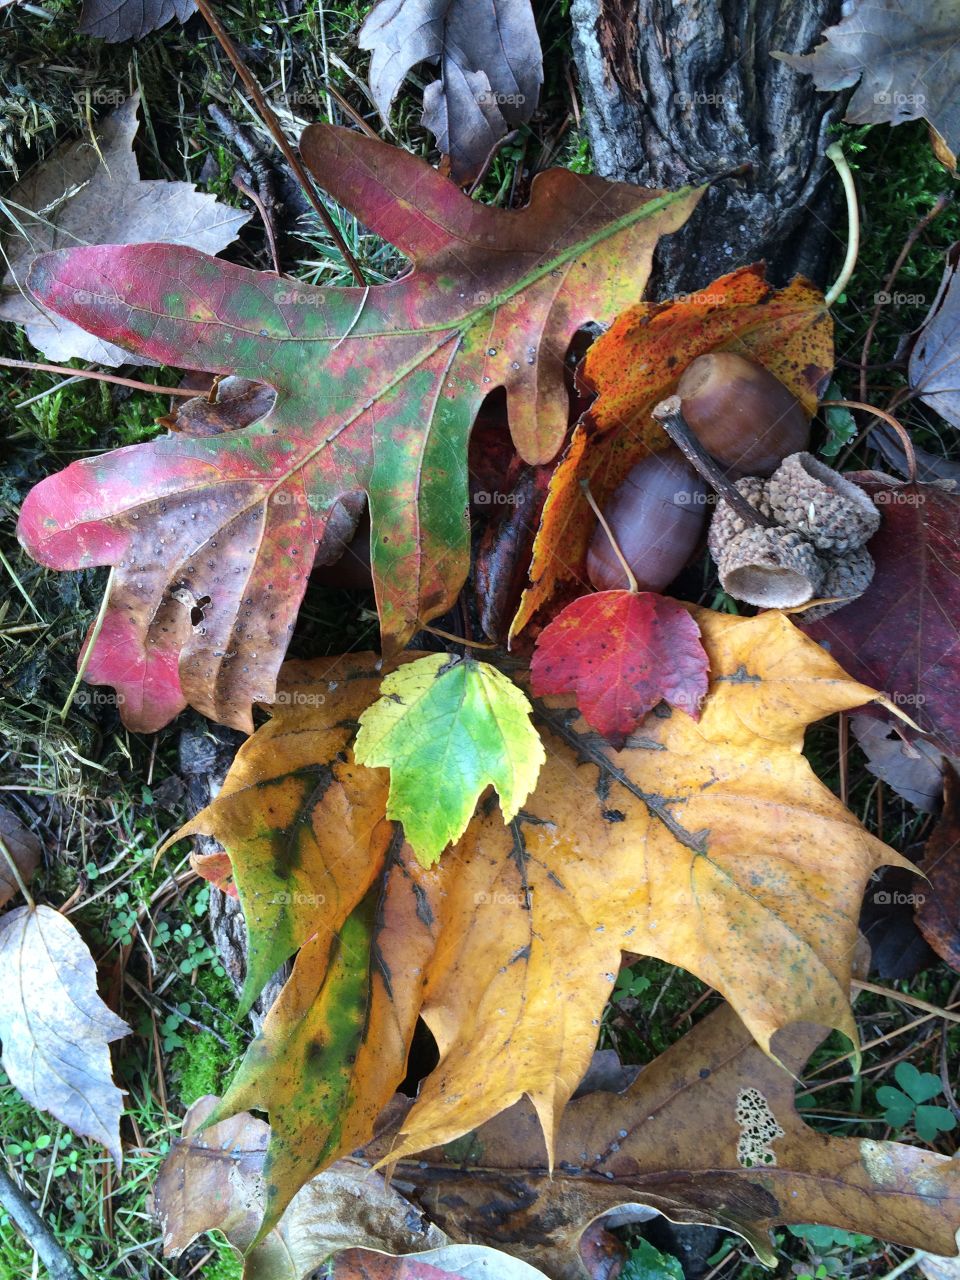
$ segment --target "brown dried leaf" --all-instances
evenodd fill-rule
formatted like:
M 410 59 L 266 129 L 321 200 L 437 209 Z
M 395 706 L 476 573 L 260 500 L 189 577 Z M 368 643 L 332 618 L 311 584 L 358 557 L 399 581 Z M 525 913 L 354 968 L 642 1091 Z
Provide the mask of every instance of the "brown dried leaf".
M 42 854 L 42 846 L 37 836 L 22 824 L 16 815 L 5 806 L 0 805 L 0 839 L 6 852 L 13 860 L 24 883 L 29 883 L 39 865 Z M 19 892 L 19 885 L 4 856 L 0 850 L 0 908 Z

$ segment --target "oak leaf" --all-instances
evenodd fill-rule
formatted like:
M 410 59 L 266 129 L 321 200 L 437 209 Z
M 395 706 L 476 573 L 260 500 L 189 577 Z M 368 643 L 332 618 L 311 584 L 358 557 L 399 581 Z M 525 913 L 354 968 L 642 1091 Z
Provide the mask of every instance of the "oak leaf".
M 570 338 L 588 320 L 609 321 L 643 289 L 657 237 L 681 226 L 701 195 L 699 189 L 663 194 L 556 169 L 537 176 L 527 208 L 510 213 L 476 204 L 418 158 L 342 128 L 314 125 L 302 137 L 302 155 L 333 197 L 414 259 L 415 269 L 394 283 L 370 288 L 315 288 L 163 245 L 84 248 L 45 255 L 34 265 L 30 286 L 46 306 L 129 349 L 168 363 L 247 377 L 277 390 L 275 406 L 261 422 L 211 438 L 168 437 L 78 462 L 34 488 L 23 505 L 19 534 L 30 554 L 52 568 L 116 567 L 110 605 L 87 665 L 87 679 L 118 688 L 123 719 L 132 729 L 157 729 L 188 703 L 215 719 L 250 731 L 252 700 L 268 701 L 320 542 L 335 560 L 357 524 L 356 499 L 365 492 L 370 503 L 372 567 L 384 645 L 395 653 L 421 623 L 448 609 L 468 568 L 467 443 L 472 422 L 487 391 L 505 386 L 513 443 L 530 463 L 552 458 L 567 431 L 564 358 Z M 205 605 L 201 623 L 174 593 L 185 588 Z
M 848 473 L 873 499 L 883 515 L 880 529 L 867 546 L 877 568 L 867 592 L 831 615 L 804 626 L 805 631 L 830 651 L 839 663 L 855 677 L 871 684 L 916 722 L 940 749 L 951 755 L 960 754 L 960 704 L 954 692 L 960 685 L 960 499 L 950 484 L 901 483 L 880 473 Z
M 96 148 L 86 138 L 60 146 L 4 197 L 18 207 L 17 218 L 22 234 L 6 239 L 7 271 L 3 280 L 0 318 L 23 325 L 30 342 L 52 360 L 84 359 L 112 367 L 130 362 L 130 355 L 102 334 L 94 335 L 82 324 L 43 308 L 26 294 L 28 270 L 35 255 L 67 246 L 112 243 L 136 244 L 148 240 L 185 245 L 214 254 L 234 241 L 250 215 L 220 202 L 213 195 L 197 191 L 192 183 L 141 179 L 134 151 L 139 94 L 132 95 L 98 125 Z M 92 299 L 106 293 L 104 281 L 88 280 L 86 288 Z
M 492 665 L 440 653 L 406 664 L 383 680 L 380 699 L 362 713 L 354 747 L 354 758 L 363 765 L 389 767 L 391 780 L 385 816 L 403 824 L 404 834 L 425 867 L 436 861 L 449 843 L 462 837 L 480 797 L 489 784 L 497 790 L 505 823 L 511 822 L 535 784 L 545 756 L 540 738 L 530 722 L 531 706 L 522 691 Z
M 894 123 L 925 118 L 955 156 L 960 146 L 960 51 L 957 44 L 959 12 L 956 0 L 920 0 L 907 6 L 900 0 L 852 0 L 844 8 L 842 21 L 825 29 L 823 42 L 811 53 L 801 55 L 781 53 L 773 54 L 790 66 L 812 76 L 818 90 L 835 91 L 857 86 L 846 108 L 844 119 L 853 124 Z
M 684 369 L 696 356 L 712 350 L 731 350 L 759 361 L 789 387 L 811 415 L 833 363 L 832 321 L 819 289 L 800 277 L 778 291 L 765 282 L 763 266 L 753 264 L 719 278 L 701 291 L 660 303 L 640 303 L 623 312 L 587 352 L 578 377 L 598 395 L 581 420 L 554 472 L 534 546 L 529 585 L 510 629 L 515 637 L 564 583 L 587 585 L 586 551 L 597 524 L 580 485 L 586 480 L 600 508 L 636 464 L 651 451 L 670 443 L 650 417 L 651 408 L 674 391 Z
M 428 84 L 424 92 L 423 125 L 433 133 L 442 152 L 449 156 L 453 176 L 461 185 L 475 178 L 494 146 L 510 130 L 528 122 L 536 108 L 543 77 L 541 49 L 530 0 L 488 0 L 479 14 L 474 0 L 380 0 L 368 15 L 359 33 L 359 46 L 372 52 L 369 77 L 372 95 L 385 124 L 389 124 L 390 110 L 401 82 L 413 66 L 424 61 L 439 62 L 441 79 Z
M 699 719 L 699 707 L 707 691 L 707 659 L 695 619 L 684 605 L 655 593 L 612 590 L 579 597 L 558 614 L 539 635 L 531 663 L 531 689 L 536 696 L 573 692 L 584 718 L 618 750 L 650 710 L 661 700 Z
M 385 815 L 387 781 L 378 770 L 358 769 L 349 752 L 359 710 L 377 698 L 380 678 L 372 654 L 289 664 L 272 720 L 245 744 L 220 796 L 183 830 L 215 836 L 230 853 L 260 975 L 301 946 L 292 975 L 225 1104 L 269 1111 L 277 1146 L 267 1218 L 272 1222 L 304 1179 L 369 1135 L 390 1078 L 400 1079 L 416 1013 L 428 1022 L 441 1053 L 404 1125 L 398 1156 L 452 1140 L 528 1094 L 552 1149 L 557 1120 L 591 1059 L 600 1018 L 625 950 L 689 968 L 729 999 L 764 1049 L 777 1029 L 795 1020 L 817 1020 L 856 1035 L 846 993 L 864 883 L 884 861 L 910 865 L 868 833 L 811 771 L 800 750 L 807 724 L 872 697 L 778 612 L 744 620 L 693 608 L 710 664 L 711 682 L 698 723 L 681 710 L 648 716 L 620 753 L 612 751 L 563 699 L 534 702 L 534 717 L 547 753 L 536 789 L 507 827 L 492 798 L 482 803 L 463 837 L 434 868 L 423 869 Z M 380 885 L 380 901 L 347 991 L 327 960 L 345 923 Z M 330 1036 L 324 1011 L 335 1009 L 350 1034 Z M 339 812 L 352 822 L 346 838 L 330 816 Z
M 765 1263 L 776 1264 L 772 1227 L 782 1224 L 817 1222 L 940 1253 L 956 1252 L 955 1233 L 960 1221 L 960 1164 L 944 1155 L 899 1143 L 823 1134 L 806 1125 L 794 1107 L 795 1078 L 826 1032 L 805 1022 L 777 1032 L 773 1048 L 783 1067 L 763 1054 L 729 1006 L 722 1006 L 640 1072 L 635 1082 L 621 1094 L 591 1093 L 570 1103 L 558 1128 L 552 1177 L 535 1111 L 524 1099 L 449 1149 L 438 1148 L 397 1166 L 397 1178 L 428 1216 L 455 1239 L 487 1240 L 541 1268 L 555 1280 L 585 1280 L 578 1245 L 582 1231 L 601 1214 L 648 1205 L 675 1221 L 718 1226 L 744 1236 Z M 378 1150 L 389 1150 L 389 1141 L 379 1140 Z
M 16 908 L 0 917 L 0 1039 L 3 1045 L 2 1065 L 11 1081 L 28 1102 L 69 1126 L 74 1132 L 104 1144 L 119 1167 L 122 1159 L 119 1132 L 123 1096 L 111 1079 L 109 1043 L 129 1033 L 129 1027 L 106 1006 L 97 994 L 96 969 L 88 949 L 67 918 L 48 906 Z

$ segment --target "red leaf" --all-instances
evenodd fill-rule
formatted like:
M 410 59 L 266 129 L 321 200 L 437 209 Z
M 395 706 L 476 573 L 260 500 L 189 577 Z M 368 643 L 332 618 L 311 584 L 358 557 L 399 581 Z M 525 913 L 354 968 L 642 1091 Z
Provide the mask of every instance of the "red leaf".
M 906 713 L 948 754 L 960 753 L 960 701 L 955 694 L 960 682 L 960 497 L 936 484 L 902 484 L 876 472 L 848 476 L 866 489 L 882 512 L 882 525 L 867 547 L 876 562 L 876 576 L 865 594 L 831 615 L 802 627 L 813 638 L 822 644 L 853 678 L 877 688 Z
M 618 749 L 651 709 L 662 699 L 699 720 L 701 702 L 708 689 L 708 659 L 700 640 L 700 629 L 683 604 L 651 592 L 607 591 L 580 597 L 564 609 L 540 634 L 531 665 L 532 687 L 536 696 L 574 692 L 579 708 L 589 723 Z

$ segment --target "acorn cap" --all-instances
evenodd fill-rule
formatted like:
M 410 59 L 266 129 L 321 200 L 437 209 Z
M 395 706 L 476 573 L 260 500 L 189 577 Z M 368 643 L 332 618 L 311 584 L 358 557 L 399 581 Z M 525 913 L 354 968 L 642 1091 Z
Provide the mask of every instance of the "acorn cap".
M 766 497 L 773 515 L 778 524 L 801 533 L 818 550 L 840 555 L 864 545 L 880 527 L 880 512 L 866 493 L 838 472 L 826 466 L 808 453 L 802 452 L 788 456 L 767 483 Z
M 728 594 L 745 603 L 769 608 L 786 608 L 806 603 L 819 593 L 824 572 L 824 568 L 815 551 L 799 533 L 782 529 L 753 527 L 739 534 L 728 543 L 718 564 L 721 585 Z
M 732 507 L 725 501 L 721 500 L 717 505 L 710 527 L 708 537 L 709 550 L 718 563 L 722 560 L 725 550 L 732 540 L 747 529 L 759 526 L 750 524 Z M 749 505 L 765 516 L 772 515 L 765 494 L 766 483 L 762 478 L 749 476 L 735 481 L 735 487 L 746 499 Z
M 826 572 L 819 590 L 820 595 L 827 598 L 842 597 L 833 603 L 817 605 L 799 615 L 799 619 L 805 622 L 817 620 L 835 612 L 863 594 L 869 586 L 874 576 L 875 568 L 873 558 L 864 547 L 856 548 L 842 556 L 830 558 L 826 563 Z

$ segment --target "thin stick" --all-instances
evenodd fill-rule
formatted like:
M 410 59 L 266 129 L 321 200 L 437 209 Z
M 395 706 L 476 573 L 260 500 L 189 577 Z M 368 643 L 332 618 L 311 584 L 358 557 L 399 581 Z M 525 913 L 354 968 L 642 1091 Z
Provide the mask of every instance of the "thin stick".
M 772 528 L 774 522 L 755 509 L 726 476 L 694 436 L 682 415 L 680 396 L 673 395 L 660 402 L 652 411 L 653 418 L 659 423 L 670 438 L 681 450 L 687 459 L 708 484 L 747 522 L 763 528 Z
M 920 235 L 943 211 L 952 200 L 952 192 L 943 192 L 932 207 L 916 225 L 908 236 L 901 251 L 885 281 L 881 292 L 877 297 L 861 352 L 859 382 L 861 400 L 867 400 L 867 363 L 872 342 L 886 295 L 887 299 L 892 288 L 906 259 Z
M 437 637 L 461 646 L 493 650 L 499 647 L 496 643 L 476 641 L 465 638 L 431 625 L 424 625 L 423 630 Z
M 843 292 L 852 276 L 858 258 L 860 234 L 858 201 L 852 173 L 840 143 L 833 143 L 827 149 L 826 154 L 836 167 L 842 183 L 847 205 L 848 225 L 848 239 L 846 255 L 837 279 L 825 295 L 824 302 L 827 307 L 831 306 Z
M 59 714 L 60 721 L 65 721 L 76 692 L 82 681 L 96 643 L 103 625 L 108 607 L 114 579 L 115 569 L 111 567 L 100 608 L 88 641 L 74 681 Z
M 628 584 L 628 590 L 635 595 L 639 593 L 638 582 L 617 541 L 607 521 L 595 500 L 590 490 L 588 481 L 584 478 L 580 482 L 580 486 L 588 503 L 596 516 L 607 537 L 614 552 L 626 576 Z
M 30 893 L 17 865 L 4 840 L 0 836 L 0 854 L 7 865 L 19 889 L 31 911 L 35 911 L 36 904 Z
M 960 1014 L 956 1014 L 925 1001 L 888 988 L 864 981 L 853 979 L 852 986 L 858 990 L 868 991 L 872 993 L 924 1011 L 938 1017 L 955 1023 L 960 1024 Z
M 320 199 L 312 182 L 301 161 L 285 136 L 274 112 L 267 102 L 256 79 L 245 65 L 226 30 L 206 0 L 196 0 L 199 10 L 253 99 L 262 119 L 301 185 L 306 196 L 340 250 L 358 285 L 363 286 L 367 283 L 361 270 L 329 212 Z
M 80 1280 L 80 1275 L 70 1258 L 57 1241 L 48 1226 L 33 1208 L 26 1196 L 5 1171 L 0 1167 L 0 1202 L 9 1214 L 30 1247 L 43 1263 L 51 1280 Z
M 916 1250 L 886 1273 L 880 1280 L 898 1280 L 898 1278 L 906 1274 L 915 1267 L 928 1256 L 923 1250 Z
M 908 470 L 908 483 L 916 483 L 917 473 L 917 461 L 911 437 L 905 427 L 891 414 L 872 405 L 859 401 L 839 400 L 821 401 L 821 407 L 838 407 L 863 410 L 883 419 L 896 431 L 902 443 L 906 457 Z
M 242 177 L 239 172 L 233 174 L 232 183 L 239 191 L 250 199 L 255 206 L 260 216 L 268 242 L 275 273 L 282 276 L 276 239 L 272 221 L 260 196 Z
M 141 390 L 162 395 L 190 398 L 197 396 L 197 391 L 161 386 L 92 370 L 76 370 L 65 366 L 0 357 L 0 366 L 68 375 L 71 378 L 81 378 L 98 380 L 124 386 L 136 390 Z

